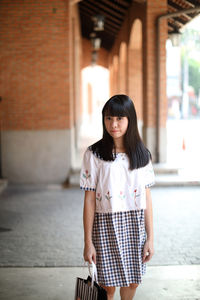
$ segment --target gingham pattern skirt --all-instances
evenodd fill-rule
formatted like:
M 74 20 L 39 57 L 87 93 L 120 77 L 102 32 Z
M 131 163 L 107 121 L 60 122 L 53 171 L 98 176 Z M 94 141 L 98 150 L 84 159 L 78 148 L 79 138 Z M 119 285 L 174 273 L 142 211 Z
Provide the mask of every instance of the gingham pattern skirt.
M 93 228 L 93 241 L 97 255 L 97 262 L 98 282 L 105 286 L 128 286 L 132 283 L 140 284 L 142 280 L 142 277 L 145 273 L 146 269 L 146 265 L 142 263 L 142 258 L 143 248 L 146 238 L 144 216 L 144 210 L 132 210 L 132 211 L 109 213 L 95 213 L 95 216 Z

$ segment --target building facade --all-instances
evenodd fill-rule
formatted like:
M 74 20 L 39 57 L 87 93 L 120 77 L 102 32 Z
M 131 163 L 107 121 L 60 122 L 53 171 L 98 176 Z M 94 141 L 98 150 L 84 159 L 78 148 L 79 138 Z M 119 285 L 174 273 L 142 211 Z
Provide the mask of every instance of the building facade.
M 83 105 L 81 71 L 86 67 L 91 65 L 91 42 L 83 31 L 83 14 L 94 13 L 92 5 L 96 8 L 100 4 L 101 12 L 106 11 L 103 0 L 97 5 L 96 1 L 56 0 L 32 0 L 28 1 L 16 0 L 2 0 L 0 4 L 0 89 L 1 169 L 2 177 L 11 182 L 22 183 L 62 183 L 68 180 L 71 171 L 79 167 L 82 150 L 79 141 L 79 130 L 81 125 Z M 124 93 L 129 95 L 134 101 L 138 115 L 140 130 L 146 145 L 150 150 L 154 161 L 164 162 L 166 158 L 166 127 L 167 109 L 166 86 L 166 54 L 165 46 L 169 30 L 169 22 L 164 18 L 159 24 L 159 41 L 157 34 L 158 18 L 169 13 L 169 3 L 165 0 L 148 0 L 146 1 L 110 1 L 110 16 L 117 13 L 117 2 L 121 2 L 121 6 L 124 10 L 123 19 L 115 33 L 112 45 L 104 41 L 104 46 L 99 49 L 97 64 L 109 70 L 110 86 L 110 96 L 117 93 Z M 112 25 L 108 25 L 105 17 L 105 28 L 112 31 Z M 157 85 L 159 81 L 159 90 Z

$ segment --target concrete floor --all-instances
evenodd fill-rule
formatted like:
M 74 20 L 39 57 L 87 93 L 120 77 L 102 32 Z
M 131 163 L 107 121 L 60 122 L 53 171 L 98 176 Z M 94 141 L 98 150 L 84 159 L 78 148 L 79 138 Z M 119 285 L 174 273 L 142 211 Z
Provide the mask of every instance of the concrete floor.
M 76 277 L 86 278 L 88 274 L 87 267 L 77 268 L 77 267 L 71 268 L 0 268 L 0 300 L 34 300 L 38 299 L 45 300 L 73 300 L 74 298 Z M 143 283 L 138 289 L 135 298 L 137 300 L 200 300 L 200 266 L 196 266 L 165 266 L 149 267 Z M 119 289 L 117 287 L 115 298 L 115 300 L 120 300 Z
M 7 187 L 1 195 L 0 204 L 0 300 L 69 300 L 74 299 L 74 293 L 76 276 L 86 278 L 88 274 L 87 268 L 83 266 L 83 260 L 82 255 L 83 247 L 82 216 L 83 194 L 78 188 L 58 189 L 52 186 L 48 187 L 18 186 L 13 185 Z M 146 274 L 142 285 L 138 289 L 135 299 L 142 300 L 200 300 L 200 241 L 199 237 L 200 227 L 200 187 L 156 187 L 152 188 L 154 212 L 155 244 L 155 254 L 152 260 L 148 265 Z M 119 290 L 117 290 L 115 300 L 119 299 Z
M 0 267 L 82 267 L 84 263 L 82 254 L 83 252 L 83 230 L 82 221 L 83 199 L 84 193 L 77 188 L 59 189 L 41 187 L 25 186 L 19 186 L 11 185 L 0 196 Z M 199 237 L 200 227 L 200 187 L 152 187 L 152 193 L 154 212 L 155 252 L 153 259 L 149 263 L 153 266 L 174 265 L 196 265 L 200 264 L 200 241 Z

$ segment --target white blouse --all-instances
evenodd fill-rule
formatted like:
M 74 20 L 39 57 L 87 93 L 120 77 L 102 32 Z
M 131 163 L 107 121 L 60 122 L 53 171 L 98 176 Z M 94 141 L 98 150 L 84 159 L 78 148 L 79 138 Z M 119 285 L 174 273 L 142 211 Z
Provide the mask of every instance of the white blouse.
M 96 191 L 96 212 L 100 213 L 115 212 L 119 212 L 132 210 L 145 209 L 146 207 L 146 194 L 145 189 L 153 185 L 155 181 L 154 173 L 151 161 L 144 167 L 132 170 L 129 169 L 129 157 L 124 153 L 118 153 L 114 161 L 105 161 L 99 158 L 91 151 L 87 149 L 84 155 L 80 177 L 80 188 L 84 190 L 89 190 Z

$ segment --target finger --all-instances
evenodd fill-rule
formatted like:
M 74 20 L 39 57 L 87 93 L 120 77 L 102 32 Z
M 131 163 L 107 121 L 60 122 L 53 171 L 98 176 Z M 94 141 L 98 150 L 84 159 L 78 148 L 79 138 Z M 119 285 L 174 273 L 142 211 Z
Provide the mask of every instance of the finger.
M 143 258 L 143 262 L 147 262 L 150 255 L 150 252 L 146 250 L 145 252 L 144 250 Z
M 96 255 L 94 253 L 92 259 L 95 264 L 96 264 Z
M 91 265 L 92 264 L 92 260 L 93 260 L 91 255 L 88 259 L 88 261 Z
M 89 256 L 85 254 L 84 256 L 84 260 L 89 263 L 91 264 L 92 262 L 92 257 Z
M 152 257 L 152 255 L 148 255 L 146 258 L 146 262 L 150 261 Z
M 148 254 L 147 255 L 148 251 L 147 249 L 144 249 L 143 254 L 143 260 L 144 262 L 146 258 Z
M 145 263 L 146 263 L 150 260 L 150 256 L 149 255 L 145 257 L 144 262 Z
M 153 253 L 147 252 L 143 262 L 145 262 L 145 263 L 151 260 L 151 259 L 153 255 Z

